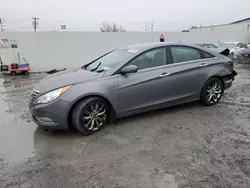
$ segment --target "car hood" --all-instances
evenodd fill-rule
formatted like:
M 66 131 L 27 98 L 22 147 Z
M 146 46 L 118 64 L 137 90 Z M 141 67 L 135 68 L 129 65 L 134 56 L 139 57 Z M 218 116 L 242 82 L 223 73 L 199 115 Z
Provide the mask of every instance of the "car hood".
M 96 79 L 103 77 L 104 73 L 100 73 L 92 72 L 77 68 L 78 69 L 74 69 L 60 72 L 47 76 L 38 82 L 37 81 L 37 85 L 33 88 L 41 93 L 45 93 L 61 87 L 78 83 L 91 80 Z

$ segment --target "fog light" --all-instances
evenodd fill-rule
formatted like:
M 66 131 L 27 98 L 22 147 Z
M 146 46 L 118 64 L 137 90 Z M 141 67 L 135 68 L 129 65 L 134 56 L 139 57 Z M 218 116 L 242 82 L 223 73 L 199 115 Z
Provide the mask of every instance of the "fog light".
M 52 122 L 52 120 L 50 118 L 46 117 L 38 117 L 36 118 L 43 122 Z

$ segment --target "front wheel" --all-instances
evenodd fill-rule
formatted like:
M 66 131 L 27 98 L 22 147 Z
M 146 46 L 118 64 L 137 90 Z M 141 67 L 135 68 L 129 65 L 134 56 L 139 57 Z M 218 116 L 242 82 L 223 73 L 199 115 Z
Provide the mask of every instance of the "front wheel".
M 16 72 L 15 71 L 11 71 L 10 74 L 11 76 L 15 76 L 16 74 Z
M 221 80 L 217 78 L 210 78 L 205 84 L 202 90 L 201 95 L 201 100 L 203 104 L 207 106 L 211 106 L 217 104 L 220 100 L 224 92 L 224 88 Z
M 72 113 L 72 121 L 75 128 L 80 132 L 86 135 L 90 135 L 98 131 L 104 127 L 107 123 L 107 121 L 109 113 L 109 107 L 105 101 L 101 98 L 97 97 L 90 97 L 79 102 L 76 106 Z
M 229 56 L 229 57 L 232 61 L 234 58 L 234 53 L 230 53 Z

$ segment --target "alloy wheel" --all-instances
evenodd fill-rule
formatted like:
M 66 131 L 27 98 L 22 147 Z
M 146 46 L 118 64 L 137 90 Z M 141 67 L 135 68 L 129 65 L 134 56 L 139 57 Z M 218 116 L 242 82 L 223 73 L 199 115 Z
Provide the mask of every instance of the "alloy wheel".
M 231 53 L 229 56 L 230 59 L 233 60 L 234 60 L 234 53 Z
M 105 123 L 107 115 L 107 111 L 104 105 L 105 104 L 103 104 L 99 102 L 95 102 L 91 104 L 84 110 L 83 115 L 83 126 L 89 131 L 95 131 L 102 127 Z
M 217 103 L 220 99 L 222 95 L 222 91 L 223 92 L 221 84 L 219 83 L 215 80 L 216 81 L 211 82 L 208 86 L 206 90 L 206 98 L 208 102 L 212 104 Z

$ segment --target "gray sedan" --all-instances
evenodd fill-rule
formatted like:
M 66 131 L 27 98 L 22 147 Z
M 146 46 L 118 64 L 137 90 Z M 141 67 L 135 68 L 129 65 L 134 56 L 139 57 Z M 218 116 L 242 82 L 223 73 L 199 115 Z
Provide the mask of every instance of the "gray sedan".
M 225 89 L 230 88 L 237 73 L 233 69 L 233 63 L 231 59 L 218 53 L 207 50 L 204 48 L 190 45 L 169 43 L 151 43 L 134 45 L 114 50 L 79 68 L 54 74 L 45 78 L 38 83 L 32 91 L 30 103 L 30 111 L 35 122 L 39 125 L 47 129 L 67 129 L 72 125 L 80 132 L 87 135 L 97 132 L 113 119 L 188 102 L 192 101 L 199 100 L 205 105 L 209 106 L 217 104 L 220 100 Z

